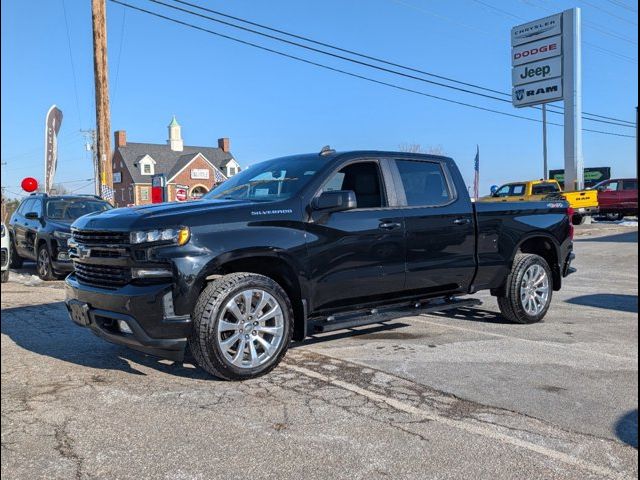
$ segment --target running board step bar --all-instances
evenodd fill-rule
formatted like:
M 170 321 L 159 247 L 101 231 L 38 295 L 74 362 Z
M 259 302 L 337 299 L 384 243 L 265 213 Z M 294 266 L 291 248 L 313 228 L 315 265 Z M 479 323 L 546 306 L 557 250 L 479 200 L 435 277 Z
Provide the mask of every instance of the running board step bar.
M 393 305 L 356 313 L 351 313 L 336 317 L 331 316 L 323 320 L 317 321 L 312 321 L 312 332 L 317 333 L 322 333 L 351 328 L 377 323 L 381 323 L 405 316 L 436 312 L 467 307 L 473 307 L 481 305 L 482 301 L 478 299 L 466 299 L 462 300 L 448 299 L 446 300 L 437 300 L 423 303 L 416 302 L 409 305 L 405 304 L 401 306 L 397 305 Z

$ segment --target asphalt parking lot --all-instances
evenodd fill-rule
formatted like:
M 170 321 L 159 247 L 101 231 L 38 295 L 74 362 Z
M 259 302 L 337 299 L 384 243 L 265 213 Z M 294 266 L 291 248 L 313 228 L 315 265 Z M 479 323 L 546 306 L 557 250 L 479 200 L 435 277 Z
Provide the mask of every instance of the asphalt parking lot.
M 544 323 L 522 326 L 504 322 L 492 297 L 480 295 L 485 304 L 478 308 L 406 317 L 382 325 L 329 334 L 293 346 L 282 365 L 268 376 L 242 383 L 218 382 L 192 366 L 152 358 L 106 343 L 68 321 L 61 282 L 31 285 L 24 275 L 2 286 L 2 478 L 164 478 L 168 479 L 259 478 L 287 479 L 368 478 L 637 478 L 638 354 L 638 226 L 592 225 L 579 228 L 576 246 L 578 272 L 566 280 L 565 288 L 556 295 Z

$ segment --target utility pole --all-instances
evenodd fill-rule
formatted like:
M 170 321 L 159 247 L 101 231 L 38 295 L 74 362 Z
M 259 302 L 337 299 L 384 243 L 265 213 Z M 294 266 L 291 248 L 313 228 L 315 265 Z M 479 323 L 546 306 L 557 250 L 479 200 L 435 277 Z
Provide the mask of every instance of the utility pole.
M 106 0 L 92 0 L 92 14 L 93 36 L 95 95 L 97 138 L 97 156 L 99 168 L 99 182 L 101 184 L 100 195 L 107 200 L 113 201 L 113 185 L 110 143 L 111 138 L 110 127 L 110 113 L 108 83 L 107 48 L 106 9 Z
M 548 167 L 547 144 L 547 115 L 546 104 L 542 104 L 542 113 L 543 135 L 543 179 L 548 181 Z

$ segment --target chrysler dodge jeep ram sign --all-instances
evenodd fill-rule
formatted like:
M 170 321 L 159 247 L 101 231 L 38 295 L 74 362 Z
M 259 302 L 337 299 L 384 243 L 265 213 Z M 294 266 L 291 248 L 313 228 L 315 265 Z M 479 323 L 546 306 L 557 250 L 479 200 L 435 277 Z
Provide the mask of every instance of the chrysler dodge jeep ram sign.
M 523 107 L 555 101 L 563 98 L 563 68 L 562 45 L 562 15 L 558 14 L 514 27 L 511 32 L 512 86 L 512 102 L 515 107 Z

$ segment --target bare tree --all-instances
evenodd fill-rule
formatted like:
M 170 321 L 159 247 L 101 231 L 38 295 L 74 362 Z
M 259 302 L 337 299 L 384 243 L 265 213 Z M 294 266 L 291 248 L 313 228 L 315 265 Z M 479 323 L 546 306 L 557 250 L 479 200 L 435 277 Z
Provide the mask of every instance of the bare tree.
M 399 145 L 399 151 L 403 152 L 412 153 L 420 153 L 436 155 L 444 155 L 445 153 L 443 147 L 440 145 L 423 147 L 421 144 L 413 143 L 404 143 Z

